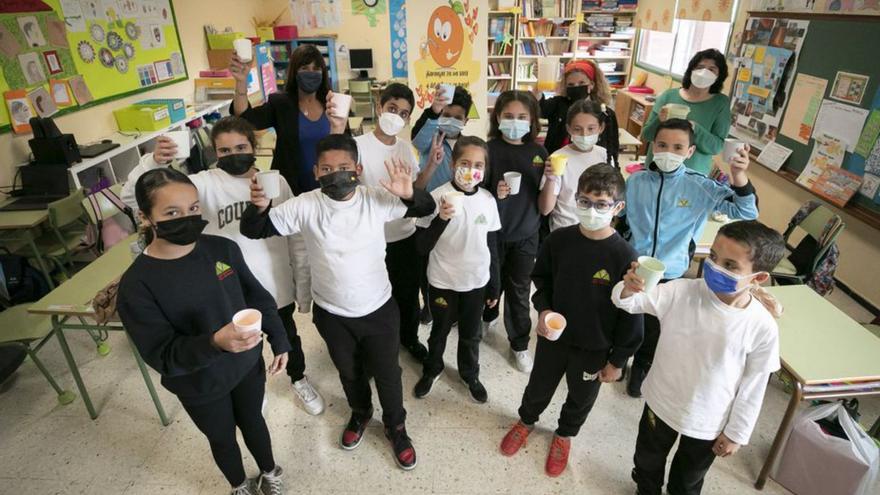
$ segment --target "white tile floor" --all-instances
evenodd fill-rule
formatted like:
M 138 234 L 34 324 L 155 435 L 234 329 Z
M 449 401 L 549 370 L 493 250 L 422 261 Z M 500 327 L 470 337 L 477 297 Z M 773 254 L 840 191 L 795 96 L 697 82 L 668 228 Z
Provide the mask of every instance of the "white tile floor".
M 373 422 L 362 445 L 352 453 L 337 448 L 337 437 L 350 414 L 324 344 L 305 315 L 298 315 L 310 377 L 329 404 L 323 416 L 311 417 L 295 404 L 287 377 L 270 379 L 268 417 L 277 460 L 285 469 L 289 493 L 325 494 L 384 494 L 559 493 L 614 494 L 635 492 L 629 474 L 642 401 L 626 397 L 621 383 L 603 387 L 596 406 L 574 444 L 569 468 L 558 479 L 547 478 L 542 469 L 565 389 L 563 384 L 525 449 L 511 459 L 498 454 L 498 443 L 515 417 L 527 376 L 512 369 L 507 359 L 507 343 L 500 327 L 489 334 L 482 345 L 481 376 L 491 396 L 488 405 L 473 404 L 451 365 L 428 398 L 418 401 L 410 392 L 421 371 L 407 355 L 401 356 L 409 430 L 419 454 L 419 466 L 412 472 L 402 472 L 394 464 L 378 423 Z M 92 342 L 84 335 L 71 338 L 73 350 L 101 417 L 91 422 L 80 399 L 67 406 L 59 406 L 52 391 L 32 363 L 26 362 L 0 396 L 0 494 L 222 494 L 229 489 L 214 466 L 206 442 L 171 394 L 159 391 L 173 424 L 162 428 L 123 336 L 111 336 L 112 354 L 98 358 Z M 717 461 L 707 477 L 704 494 L 750 493 L 788 399 L 779 382 L 773 379 L 752 442 L 732 458 Z M 40 355 L 65 387 L 76 390 L 56 343 L 51 341 Z M 869 315 L 838 291 L 832 298 L 861 322 Z M 863 423 L 872 423 L 880 412 L 880 400 L 862 399 Z M 763 493 L 788 493 L 771 480 Z M 450 341 L 446 363 L 454 362 L 456 344 Z M 249 473 L 257 470 L 252 460 L 245 458 Z

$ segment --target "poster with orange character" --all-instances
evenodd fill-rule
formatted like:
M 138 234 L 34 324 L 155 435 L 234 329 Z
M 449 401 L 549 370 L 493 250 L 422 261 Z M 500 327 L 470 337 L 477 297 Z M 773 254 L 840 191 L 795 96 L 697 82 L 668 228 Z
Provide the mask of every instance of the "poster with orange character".
M 416 113 L 432 105 L 434 90 L 438 84 L 452 84 L 465 87 L 471 92 L 474 102 L 470 116 L 471 120 L 479 117 L 481 109 L 485 109 L 486 87 L 486 67 L 487 45 L 482 27 L 487 23 L 488 0 L 424 0 L 425 7 L 408 11 L 408 23 L 407 43 L 411 48 L 409 52 L 409 82 L 416 96 Z M 482 129 L 471 134 L 481 134 L 486 131 Z

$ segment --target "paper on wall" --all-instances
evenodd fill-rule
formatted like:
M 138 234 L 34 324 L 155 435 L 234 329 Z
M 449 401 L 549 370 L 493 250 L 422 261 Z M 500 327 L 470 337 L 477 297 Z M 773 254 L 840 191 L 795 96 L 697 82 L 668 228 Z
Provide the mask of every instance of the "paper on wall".
M 813 137 L 829 134 L 839 137 L 846 145 L 846 151 L 854 152 L 866 119 L 869 114 L 869 110 L 824 99 L 820 108 L 813 131 Z
M 824 94 L 829 80 L 802 73 L 798 73 L 794 82 L 786 111 L 781 128 L 781 133 L 802 144 L 808 144 L 810 138 L 813 133 L 813 129 Z
M 82 32 L 86 31 L 86 23 L 81 4 L 78 0 L 60 0 L 60 4 L 67 30 L 74 32 Z
M 762 164 L 769 169 L 776 171 L 780 170 L 780 169 L 791 154 L 792 150 L 779 144 L 774 141 L 765 146 L 757 158 L 758 163 Z
M 880 177 L 866 173 L 863 177 L 863 181 L 859 191 L 859 193 L 871 199 L 875 197 L 880 186 Z
M 880 109 L 874 109 L 870 114 L 863 128 L 857 144 L 855 150 L 856 153 L 862 156 L 867 157 L 874 144 L 880 135 Z
M 846 147 L 846 143 L 840 139 L 826 133 L 815 137 L 814 146 L 806 166 L 797 179 L 797 182 L 810 189 L 827 168 L 832 167 L 839 168 L 842 164 L 845 155 Z

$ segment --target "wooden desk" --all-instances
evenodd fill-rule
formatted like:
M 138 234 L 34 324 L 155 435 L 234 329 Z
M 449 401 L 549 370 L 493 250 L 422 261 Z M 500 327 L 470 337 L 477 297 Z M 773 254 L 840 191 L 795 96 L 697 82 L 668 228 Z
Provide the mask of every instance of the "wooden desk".
M 55 286 L 54 282 L 51 277 L 50 272 L 35 242 L 40 233 L 38 227 L 48 220 L 48 210 L 45 208 L 38 210 L 8 211 L 0 211 L 0 243 L 7 246 L 14 245 L 18 247 L 26 243 L 31 250 L 40 270 L 43 274 L 50 288 Z M 13 202 L 13 198 L 0 202 L 0 206 Z
M 621 151 L 627 150 L 631 153 L 638 155 L 643 143 L 626 129 L 622 127 L 619 127 L 619 142 Z
M 632 135 L 636 137 L 640 136 L 645 122 L 652 111 L 653 103 L 644 98 L 649 95 L 633 93 L 623 90 L 617 93 L 615 100 L 615 112 L 619 129 L 628 131 Z M 646 144 L 641 142 L 637 154 L 645 154 L 646 150 Z M 640 119 L 633 116 L 636 110 L 642 115 Z
M 94 407 L 65 337 L 64 330 L 111 331 L 125 331 L 120 323 L 104 325 L 87 324 L 85 319 L 93 319 L 96 315 L 90 302 L 100 290 L 122 275 L 132 262 L 130 246 L 137 238 L 135 234 L 118 243 L 98 258 L 34 304 L 27 310 L 31 313 L 51 316 L 53 329 L 90 417 L 94 420 L 99 416 Z M 169 422 L 154 387 L 147 368 L 133 343 L 129 338 L 132 351 L 163 425 L 167 426 Z M 75 317 L 81 324 L 71 324 L 66 322 Z
M 0 230 L 11 230 L 30 229 L 38 226 L 48 219 L 48 210 L 44 208 L 40 210 L 10 211 L 0 211 Z M 0 203 L 0 208 L 14 200 L 10 199 Z
M 778 321 L 782 372 L 792 378 L 794 385 L 790 400 L 767 458 L 754 486 L 759 490 L 764 487 L 772 466 L 788 433 L 798 405 L 802 400 L 827 399 L 880 394 L 880 339 L 807 286 L 806 285 L 771 287 L 767 289 L 784 305 L 785 313 Z

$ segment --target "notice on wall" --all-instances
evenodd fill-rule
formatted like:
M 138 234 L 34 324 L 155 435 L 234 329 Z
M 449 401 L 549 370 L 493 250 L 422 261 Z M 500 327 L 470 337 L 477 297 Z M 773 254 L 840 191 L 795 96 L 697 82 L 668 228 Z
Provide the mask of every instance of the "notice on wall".
M 846 143 L 846 151 L 853 153 L 857 145 L 866 119 L 869 114 L 869 110 L 824 99 L 820 108 L 814 128 L 814 136 L 828 134 L 836 136 Z
M 802 144 L 808 144 L 809 140 L 813 133 L 813 129 L 824 95 L 829 80 L 802 73 L 798 73 L 795 79 L 781 128 L 782 134 Z

